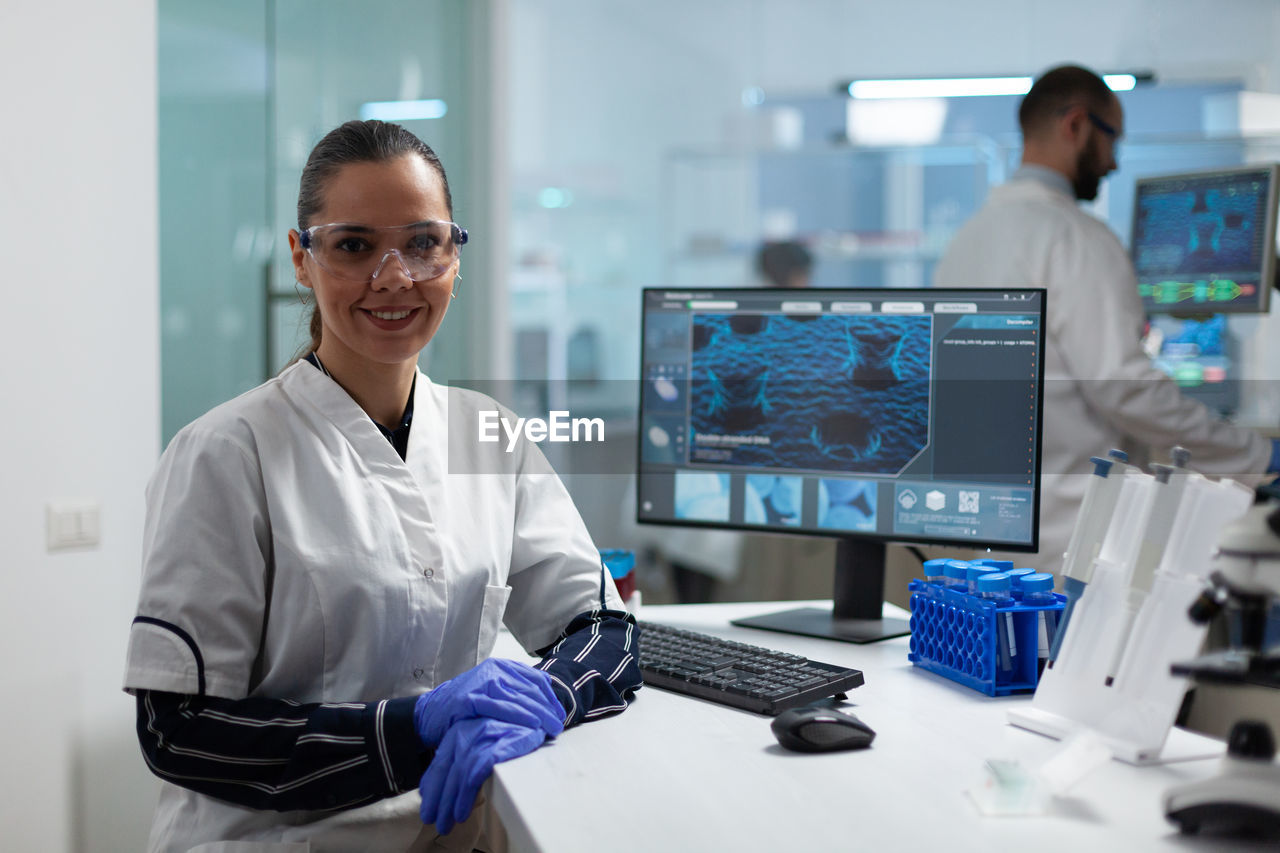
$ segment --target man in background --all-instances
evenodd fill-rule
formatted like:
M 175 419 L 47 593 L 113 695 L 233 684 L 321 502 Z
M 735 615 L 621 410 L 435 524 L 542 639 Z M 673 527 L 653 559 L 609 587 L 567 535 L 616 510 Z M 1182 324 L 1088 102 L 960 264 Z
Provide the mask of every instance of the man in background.
M 1080 209 L 1077 202 L 1095 199 L 1101 180 L 1116 167 L 1116 150 L 1124 128 L 1124 112 L 1118 99 L 1099 76 L 1080 66 L 1052 68 L 1037 80 L 1020 105 L 1019 119 L 1024 145 L 1021 166 L 1007 183 L 992 190 L 979 212 L 958 231 L 934 273 L 936 287 L 993 287 L 1034 286 L 1047 288 L 1040 551 L 1036 557 L 1017 556 L 1018 563 L 1057 573 L 1092 469 L 1089 458 L 1119 447 L 1131 453 L 1132 462 L 1168 461 L 1168 449 L 1177 444 L 1191 450 L 1191 468 L 1207 474 L 1230 477 L 1252 486 L 1280 467 L 1277 443 L 1223 421 L 1201 404 L 1182 395 L 1173 381 L 1153 366 L 1140 345 L 1145 319 L 1135 275 L 1124 247 L 1104 223 Z

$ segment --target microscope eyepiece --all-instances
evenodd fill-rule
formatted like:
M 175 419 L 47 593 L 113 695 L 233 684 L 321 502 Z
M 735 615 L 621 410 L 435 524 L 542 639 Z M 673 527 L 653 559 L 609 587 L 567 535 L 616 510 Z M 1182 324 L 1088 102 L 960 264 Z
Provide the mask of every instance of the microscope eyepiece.
M 1269 763 L 1275 756 L 1275 744 L 1270 727 L 1266 722 L 1255 720 L 1241 720 L 1234 724 L 1228 737 L 1228 751 L 1231 756 L 1237 758 L 1255 759 Z
M 1212 621 L 1221 611 L 1224 603 L 1220 593 L 1217 589 L 1210 588 L 1204 590 L 1192 603 L 1188 609 L 1188 615 L 1192 622 L 1198 625 L 1205 625 Z

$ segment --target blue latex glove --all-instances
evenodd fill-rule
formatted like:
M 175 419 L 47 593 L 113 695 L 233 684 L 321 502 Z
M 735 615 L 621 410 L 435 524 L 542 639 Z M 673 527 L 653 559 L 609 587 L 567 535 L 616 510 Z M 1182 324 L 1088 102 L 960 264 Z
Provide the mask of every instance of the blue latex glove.
M 534 751 L 545 741 L 547 734 L 542 728 L 525 726 L 485 717 L 477 717 L 459 720 L 450 726 L 421 779 L 420 786 L 421 803 L 420 815 L 424 824 L 435 823 L 438 832 L 442 835 L 449 833 L 456 823 L 466 820 L 472 809 L 480 788 L 496 764 Z
M 488 718 L 535 729 L 552 736 L 562 733 L 565 710 L 553 691 L 551 678 L 544 672 L 514 660 L 491 658 L 419 697 L 414 710 L 415 728 L 425 747 L 435 747 L 441 743 L 447 732 L 458 721 L 474 718 Z

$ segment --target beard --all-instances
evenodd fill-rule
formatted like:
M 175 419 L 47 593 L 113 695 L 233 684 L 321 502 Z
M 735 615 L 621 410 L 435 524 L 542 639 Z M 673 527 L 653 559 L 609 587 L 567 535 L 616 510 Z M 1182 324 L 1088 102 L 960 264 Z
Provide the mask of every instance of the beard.
M 1089 142 L 1077 157 L 1076 175 L 1072 183 L 1074 194 L 1077 200 L 1084 201 L 1092 201 L 1097 197 L 1100 182 L 1106 173 L 1096 141 L 1096 136 L 1091 136 Z

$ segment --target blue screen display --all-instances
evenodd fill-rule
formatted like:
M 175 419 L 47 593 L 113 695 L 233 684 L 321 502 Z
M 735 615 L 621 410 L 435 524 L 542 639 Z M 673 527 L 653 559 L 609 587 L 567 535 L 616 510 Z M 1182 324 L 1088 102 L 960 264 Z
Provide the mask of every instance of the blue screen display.
M 753 289 L 645 290 L 639 453 L 639 518 L 645 521 L 889 539 L 1027 548 L 1036 546 L 1043 310 L 1042 290 Z
M 1136 186 L 1131 252 L 1141 296 L 1148 313 L 1198 314 L 1266 311 L 1275 251 L 1274 174 L 1271 167 L 1141 179 Z

